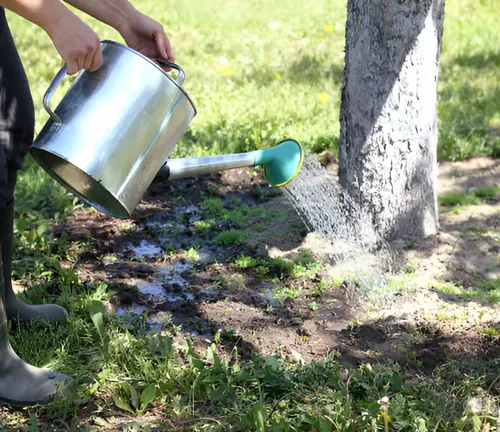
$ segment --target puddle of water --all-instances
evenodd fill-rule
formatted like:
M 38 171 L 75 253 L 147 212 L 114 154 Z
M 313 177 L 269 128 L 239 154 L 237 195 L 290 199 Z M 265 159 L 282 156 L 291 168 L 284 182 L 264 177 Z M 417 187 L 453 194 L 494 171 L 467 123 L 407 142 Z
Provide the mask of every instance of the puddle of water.
M 158 246 L 145 240 L 142 240 L 139 246 L 130 245 L 129 248 L 130 247 L 138 257 L 143 258 L 148 255 L 154 255 L 158 254 L 162 252 L 162 249 Z
M 195 300 L 195 295 L 189 291 L 189 282 L 182 276 L 192 270 L 194 265 L 188 262 L 176 261 L 173 266 L 169 266 L 163 269 L 153 276 L 152 280 L 148 281 L 143 280 L 137 281 L 137 287 L 144 297 L 153 302 L 162 302 L 177 303 L 190 302 Z M 193 336 L 199 336 L 212 339 L 213 335 L 208 326 L 208 322 L 203 323 L 203 320 L 193 325 L 190 318 L 185 315 L 177 314 L 177 318 L 172 317 L 172 322 L 177 322 L 187 328 L 182 333 L 187 333 Z M 123 306 L 118 308 L 113 314 L 124 318 L 122 325 L 127 326 L 127 325 L 134 326 L 133 322 L 128 323 L 126 317 L 129 316 L 132 320 L 138 318 L 149 311 L 148 306 L 134 303 L 130 306 Z M 149 315 L 146 320 L 148 328 L 147 333 L 162 331 L 163 321 L 161 312 L 157 314 Z M 155 253 L 161 249 L 153 245 L 143 241 L 139 247 L 132 248 L 138 256 Z
M 199 208 L 197 206 L 193 205 L 190 205 L 182 209 L 182 213 L 185 214 L 191 214 L 199 211 Z
M 268 305 L 274 307 L 278 307 L 280 303 L 279 301 L 274 294 L 274 290 L 277 288 L 275 285 L 269 284 L 265 284 L 260 287 L 259 291 L 262 298 L 263 298 L 267 301 Z
M 130 314 L 134 316 L 142 316 L 148 310 L 147 306 L 134 303 L 130 306 L 124 306 L 118 307 L 116 312 L 115 315 L 122 316 L 127 315 L 125 314 Z
M 147 306 L 134 303 L 133 305 L 129 306 L 123 306 L 119 308 L 114 315 L 122 318 L 120 325 L 123 328 L 128 328 L 132 329 L 138 324 L 133 321 L 141 318 L 148 310 Z M 163 322 L 160 317 L 154 316 L 147 316 L 145 322 L 146 327 L 147 325 L 146 333 L 157 333 L 161 332 L 163 326 Z
M 169 294 L 166 296 L 166 300 L 169 302 L 189 301 L 193 301 L 194 299 L 194 294 L 187 292 L 188 293 L 183 293 L 183 295 L 181 296 L 177 296 L 173 294 Z
M 212 340 L 215 335 L 210 326 L 208 321 L 200 318 L 198 319 L 178 314 L 169 315 L 170 319 L 173 324 L 181 326 L 180 332 L 187 336 L 199 337 Z M 133 305 L 119 307 L 113 314 L 122 318 L 120 325 L 124 328 L 133 328 L 138 324 L 133 321 L 141 318 L 148 310 L 147 306 L 134 303 Z M 158 312 L 150 315 L 146 317 L 145 324 L 147 326 L 146 333 L 160 333 L 163 329 L 166 322 L 166 315 L 162 312 Z M 177 297 L 181 300 L 183 298 Z M 193 298 L 195 297 L 191 294 Z
M 199 294 L 209 296 L 214 296 L 219 294 L 216 290 L 208 288 L 204 289 L 199 290 Z
M 205 338 L 206 339 L 212 339 L 215 335 L 211 329 L 208 321 L 204 319 L 198 319 L 195 324 L 192 320 L 188 319 L 184 316 L 177 316 L 173 315 L 172 320 L 176 325 L 182 325 L 181 332 L 182 334 Z
M 182 263 L 178 260 L 172 268 L 166 268 L 161 271 L 154 277 L 152 281 L 145 281 L 137 285 L 138 288 L 141 293 L 151 300 L 156 301 L 165 301 L 169 302 L 190 301 L 194 300 L 194 294 L 187 290 L 189 286 L 189 282 L 181 276 L 192 269 L 193 265 L 189 263 Z
M 145 282 L 137 285 L 138 290 L 147 297 L 153 300 L 163 300 L 165 296 L 165 290 L 162 285 L 160 281 L 154 281 L 152 282 Z
M 168 232 L 172 231 L 181 232 L 185 231 L 186 227 L 184 224 L 169 222 L 149 221 L 144 224 L 148 227 L 152 228 L 155 230 Z

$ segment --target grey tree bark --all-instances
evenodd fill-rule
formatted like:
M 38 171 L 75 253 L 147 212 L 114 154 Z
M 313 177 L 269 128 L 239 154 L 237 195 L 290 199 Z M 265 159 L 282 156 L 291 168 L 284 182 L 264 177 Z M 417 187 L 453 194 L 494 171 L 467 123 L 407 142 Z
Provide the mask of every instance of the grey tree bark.
M 436 187 L 437 155 L 437 84 L 443 34 L 444 0 L 348 0 L 345 65 L 340 122 L 339 176 L 341 183 L 363 212 L 369 214 L 375 231 L 385 240 L 416 238 L 433 234 L 439 229 Z

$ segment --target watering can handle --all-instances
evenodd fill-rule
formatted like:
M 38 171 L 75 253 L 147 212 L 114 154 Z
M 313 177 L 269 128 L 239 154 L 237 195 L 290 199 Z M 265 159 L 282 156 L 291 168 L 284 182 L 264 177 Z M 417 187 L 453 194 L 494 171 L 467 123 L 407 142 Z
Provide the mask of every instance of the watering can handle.
M 168 66 L 178 71 L 178 75 L 175 80 L 176 83 L 181 87 L 185 79 L 185 73 L 183 69 L 178 65 L 175 63 L 161 59 L 162 58 L 155 58 L 152 60 L 156 61 L 164 66 Z
M 45 109 L 50 116 L 56 126 L 56 127 L 62 125 L 62 122 L 59 116 L 51 109 L 50 104 L 52 97 L 61 83 L 65 77 L 67 73 L 67 68 L 65 64 L 55 77 L 46 92 L 43 99 L 43 105 Z
M 50 116 L 56 127 L 62 126 L 62 121 L 58 115 L 51 109 L 50 104 L 52 98 L 57 89 L 60 85 L 67 74 L 67 68 L 65 64 L 55 77 L 46 92 L 43 99 L 43 105 L 45 109 Z M 175 69 L 179 72 L 177 78 L 176 76 L 175 82 L 181 87 L 183 83 L 185 78 L 185 73 L 181 67 L 177 64 L 158 58 L 153 59 L 163 65 L 168 66 Z

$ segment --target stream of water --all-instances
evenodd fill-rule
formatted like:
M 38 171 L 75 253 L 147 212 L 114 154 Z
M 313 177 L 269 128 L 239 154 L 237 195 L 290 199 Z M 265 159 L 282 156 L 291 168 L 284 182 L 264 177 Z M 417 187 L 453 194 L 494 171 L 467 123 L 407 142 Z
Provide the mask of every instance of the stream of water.
M 317 159 L 307 153 L 299 176 L 284 188 L 285 193 L 307 226 L 310 230 L 324 236 L 333 241 L 343 240 L 350 244 L 364 247 L 375 243 L 377 238 L 371 227 L 368 216 L 363 214 L 356 203 L 352 200 L 342 188 L 337 178 L 323 167 Z
M 337 177 L 325 169 L 315 157 L 306 154 L 302 169 L 297 178 L 284 188 L 284 192 L 310 231 L 316 233 L 333 242 L 336 252 L 328 256 L 333 264 L 342 263 L 358 275 L 358 285 L 366 291 L 373 291 L 379 288 L 384 291 L 386 283 L 383 275 L 385 271 L 390 271 L 394 264 L 394 257 L 390 248 L 374 230 L 368 214 L 364 213 L 341 186 Z

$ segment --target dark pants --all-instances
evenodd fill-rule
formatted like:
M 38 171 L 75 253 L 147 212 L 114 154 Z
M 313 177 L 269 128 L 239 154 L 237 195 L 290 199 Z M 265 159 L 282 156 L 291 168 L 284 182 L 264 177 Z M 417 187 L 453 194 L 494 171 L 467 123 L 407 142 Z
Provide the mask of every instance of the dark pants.
M 0 210 L 8 206 L 13 199 L 18 170 L 22 168 L 27 154 L 34 138 L 34 108 L 28 81 L 6 20 L 4 8 L 0 8 Z

